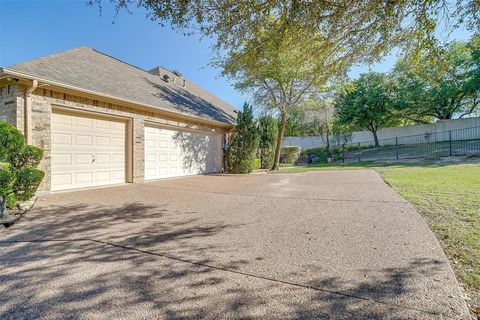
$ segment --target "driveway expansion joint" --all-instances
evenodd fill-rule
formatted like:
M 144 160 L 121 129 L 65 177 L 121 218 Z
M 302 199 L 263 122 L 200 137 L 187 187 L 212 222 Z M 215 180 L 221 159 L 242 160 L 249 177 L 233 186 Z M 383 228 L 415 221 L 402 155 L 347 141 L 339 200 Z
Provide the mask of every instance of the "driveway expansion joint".
M 400 200 L 396 201 L 392 200 L 376 200 L 354 199 L 349 199 L 327 198 L 320 198 L 304 197 L 294 196 L 296 197 L 288 196 L 282 196 L 262 195 L 260 196 L 256 194 L 241 194 L 224 192 L 210 191 L 206 191 L 194 189 L 175 188 L 162 186 L 164 187 L 160 188 L 163 190 L 167 189 L 174 190 L 193 192 L 208 194 L 213 194 L 230 195 L 243 197 L 262 198 L 284 199 L 297 200 L 307 200 L 320 201 L 329 202 L 327 201 L 336 202 L 354 202 L 377 203 L 382 203 L 405 204 L 409 204 L 409 202 L 405 200 Z
M 20 240 L 0 240 L 0 244 L 7 243 L 35 243 L 58 242 L 91 242 L 130 251 L 136 252 L 142 254 L 146 254 L 155 256 L 197 266 L 208 268 L 218 271 L 235 274 L 258 279 L 268 281 L 279 283 L 285 285 L 331 294 L 370 302 L 394 308 L 414 311 L 437 316 L 441 316 L 443 314 L 438 312 L 394 304 L 360 296 L 346 293 L 339 291 L 331 290 L 297 283 L 244 272 L 193 261 L 169 255 L 164 253 L 152 252 L 127 246 L 89 238 L 75 238 L 73 239 L 42 239 Z

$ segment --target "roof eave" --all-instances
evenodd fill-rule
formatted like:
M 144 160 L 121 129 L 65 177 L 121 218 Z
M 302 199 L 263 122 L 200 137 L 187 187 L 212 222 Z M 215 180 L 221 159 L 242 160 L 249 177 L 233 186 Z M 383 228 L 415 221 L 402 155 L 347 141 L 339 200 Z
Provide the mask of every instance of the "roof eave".
M 234 127 L 233 124 L 205 118 L 196 117 L 186 113 L 177 112 L 173 112 L 160 107 L 140 103 L 126 99 L 113 96 L 73 86 L 26 74 L 12 70 L 8 68 L 0 67 L 0 78 L 8 77 L 8 76 L 30 80 L 36 80 L 42 83 L 79 92 L 100 97 L 134 106 L 138 109 L 146 109 L 149 111 L 159 112 L 166 115 L 185 119 L 190 121 L 213 125 L 219 127 L 230 129 Z

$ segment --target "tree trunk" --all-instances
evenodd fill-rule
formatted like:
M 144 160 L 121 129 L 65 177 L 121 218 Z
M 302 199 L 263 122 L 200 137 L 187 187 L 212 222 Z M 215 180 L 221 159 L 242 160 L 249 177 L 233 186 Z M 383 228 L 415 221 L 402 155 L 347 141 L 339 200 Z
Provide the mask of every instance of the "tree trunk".
M 327 121 L 326 126 L 326 154 L 327 160 L 326 158 L 327 163 L 331 162 L 332 160 L 332 155 L 330 143 L 330 134 L 329 125 Z
M 279 168 L 279 162 L 280 158 L 281 146 L 285 130 L 286 122 L 287 118 L 287 114 L 288 113 L 284 112 L 281 115 L 281 122 L 277 140 L 276 145 L 274 160 L 271 170 L 278 170 Z
M 374 137 L 375 147 L 378 147 L 376 148 L 380 147 L 378 138 L 377 134 L 377 130 L 373 130 L 370 132 L 372 132 Z
M 7 216 L 7 212 L 6 203 L 7 202 L 6 197 L 0 197 L 0 219 L 2 219 L 6 217 Z

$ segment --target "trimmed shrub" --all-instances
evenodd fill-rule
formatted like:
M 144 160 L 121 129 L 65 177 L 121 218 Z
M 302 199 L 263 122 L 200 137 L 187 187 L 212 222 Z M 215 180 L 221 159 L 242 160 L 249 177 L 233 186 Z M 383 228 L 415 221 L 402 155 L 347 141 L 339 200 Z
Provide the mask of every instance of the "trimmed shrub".
M 11 164 L 4 162 L 0 162 L 0 195 L 5 194 L 5 195 L 10 193 L 14 190 L 13 189 L 16 179 L 16 172 Z
M 13 126 L 5 122 L 0 120 L 0 161 L 10 162 L 11 158 L 15 156 L 18 152 L 24 145 L 24 138 L 20 131 Z
M 21 151 L 16 153 L 12 153 L 14 156 L 9 159 L 9 161 L 13 166 L 17 168 L 26 167 L 34 168 L 38 166 L 40 162 L 43 157 L 43 150 L 37 147 L 29 145 L 25 145 L 20 149 Z
M 19 201 L 24 201 L 28 200 L 35 195 L 35 193 L 44 176 L 44 172 L 38 169 L 29 167 L 25 167 L 17 170 L 17 177 L 15 187 L 14 194 L 18 202 Z
M 36 168 L 40 162 L 43 156 L 43 151 L 39 148 L 24 144 L 22 134 L 14 127 L 6 122 L 0 121 L 0 218 L 6 214 L 6 209 L 14 207 L 19 201 L 24 201 L 30 199 L 35 193 L 44 176 L 44 172 Z
M 291 164 L 295 164 L 299 158 L 301 150 L 301 147 L 297 146 L 283 146 L 281 150 L 281 161 L 282 163 Z
M 229 173 L 242 173 L 240 174 L 250 173 L 253 169 L 253 162 L 254 162 L 259 141 L 258 136 L 257 125 L 253 115 L 252 107 L 246 103 L 243 108 L 243 112 L 238 112 L 237 123 L 235 129 L 230 138 L 230 143 L 226 151 L 227 159 L 227 169 Z

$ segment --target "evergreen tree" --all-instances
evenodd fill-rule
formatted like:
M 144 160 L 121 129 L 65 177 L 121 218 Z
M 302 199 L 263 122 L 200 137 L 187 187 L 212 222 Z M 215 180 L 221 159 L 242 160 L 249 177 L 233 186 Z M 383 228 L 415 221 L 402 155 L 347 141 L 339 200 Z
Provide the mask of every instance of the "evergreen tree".
M 250 173 L 252 170 L 255 157 L 259 142 L 259 138 L 256 121 L 255 121 L 252 108 L 248 103 L 245 103 L 242 111 L 238 113 L 237 122 L 235 129 L 230 138 L 230 142 L 227 151 L 227 169 L 229 173 Z
M 258 126 L 259 130 L 259 154 L 261 166 L 259 166 L 263 169 L 268 169 L 272 166 L 274 158 L 274 152 L 277 139 L 278 131 L 278 124 L 275 118 L 266 115 L 259 118 L 259 122 Z

